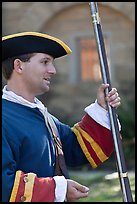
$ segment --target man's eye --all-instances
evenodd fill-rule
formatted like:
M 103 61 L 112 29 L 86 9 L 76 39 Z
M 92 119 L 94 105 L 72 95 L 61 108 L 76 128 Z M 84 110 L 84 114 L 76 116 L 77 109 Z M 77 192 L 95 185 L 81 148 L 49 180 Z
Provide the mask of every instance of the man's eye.
M 48 63 L 47 59 L 46 61 L 44 61 L 41 63 L 47 64 Z

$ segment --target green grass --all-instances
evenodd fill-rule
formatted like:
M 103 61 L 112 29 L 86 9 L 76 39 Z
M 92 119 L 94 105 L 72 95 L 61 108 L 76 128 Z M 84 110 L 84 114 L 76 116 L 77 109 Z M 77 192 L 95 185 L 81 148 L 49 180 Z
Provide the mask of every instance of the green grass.
M 87 198 L 83 198 L 77 201 L 78 202 L 123 202 L 121 189 L 120 187 L 120 183 L 119 179 L 116 175 L 116 173 L 98 172 L 94 172 L 92 173 L 92 171 L 89 173 L 80 172 L 82 173 L 74 172 L 70 172 L 70 178 L 80 183 L 81 184 L 85 185 L 90 188 L 89 196 Z M 130 184 L 133 200 L 135 203 L 135 174 L 133 173 L 129 173 L 128 176 Z

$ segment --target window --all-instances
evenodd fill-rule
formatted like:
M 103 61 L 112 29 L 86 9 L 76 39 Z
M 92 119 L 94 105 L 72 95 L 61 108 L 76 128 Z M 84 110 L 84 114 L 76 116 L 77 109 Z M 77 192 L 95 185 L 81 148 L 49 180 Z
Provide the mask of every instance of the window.
M 84 81 L 90 81 L 88 80 L 96 81 L 100 81 L 101 79 L 101 73 L 99 59 L 97 48 L 96 41 L 94 38 L 79 38 L 80 57 L 80 63 L 81 71 L 80 76 L 81 74 L 81 80 Z

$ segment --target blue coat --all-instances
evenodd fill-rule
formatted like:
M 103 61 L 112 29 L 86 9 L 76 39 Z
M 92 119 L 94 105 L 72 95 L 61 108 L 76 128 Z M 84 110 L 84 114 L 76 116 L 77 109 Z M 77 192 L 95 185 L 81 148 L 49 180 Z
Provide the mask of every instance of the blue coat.
M 31 172 L 35 173 L 39 177 L 46 177 L 48 176 L 53 177 L 55 168 L 55 152 L 54 145 L 45 123 L 44 117 L 40 111 L 36 108 L 32 108 L 19 104 L 2 99 L 2 192 L 3 200 L 4 202 L 9 200 L 14 181 L 16 171 L 21 170 L 24 172 Z M 54 117 L 53 118 L 56 124 L 63 147 L 63 150 L 67 166 L 78 166 L 84 164 L 88 162 L 73 132 L 69 126 L 62 123 Z

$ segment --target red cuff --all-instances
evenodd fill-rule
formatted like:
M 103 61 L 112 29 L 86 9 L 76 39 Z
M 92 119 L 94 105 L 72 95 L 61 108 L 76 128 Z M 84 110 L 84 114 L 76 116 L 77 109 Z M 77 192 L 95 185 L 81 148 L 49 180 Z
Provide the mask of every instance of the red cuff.
M 21 171 L 17 171 L 16 174 L 14 184 L 11 195 L 10 202 L 48 202 L 54 202 L 55 194 L 55 182 L 53 178 L 49 177 L 43 178 L 39 178 L 33 173 L 27 173 L 25 174 Z
M 72 129 L 72 130 L 75 134 L 80 145 L 87 159 L 90 163 L 93 168 L 95 168 L 100 164 L 109 158 L 109 157 L 112 153 L 114 149 L 113 140 L 111 131 L 104 127 L 99 124 L 88 115 L 86 114 L 83 118 L 81 122 L 77 123 Z

